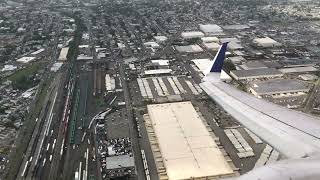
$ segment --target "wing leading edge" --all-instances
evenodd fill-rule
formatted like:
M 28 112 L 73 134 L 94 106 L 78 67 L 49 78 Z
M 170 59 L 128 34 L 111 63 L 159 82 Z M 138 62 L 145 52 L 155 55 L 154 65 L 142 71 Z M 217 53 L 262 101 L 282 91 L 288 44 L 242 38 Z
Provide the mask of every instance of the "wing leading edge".
M 200 84 L 201 88 L 214 100 L 238 121 L 256 134 L 270 144 L 288 158 L 295 158 L 308 157 L 319 153 L 320 149 L 320 119 L 304 113 L 288 109 L 255 97 L 252 95 L 241 91 L 232 86 L 220 81 L 220 74 L 225 56 L 225 52 L 227 47 L 227 43 L 223 43 L 214 59 L 210 72 L 203 78 L 204 82 Z

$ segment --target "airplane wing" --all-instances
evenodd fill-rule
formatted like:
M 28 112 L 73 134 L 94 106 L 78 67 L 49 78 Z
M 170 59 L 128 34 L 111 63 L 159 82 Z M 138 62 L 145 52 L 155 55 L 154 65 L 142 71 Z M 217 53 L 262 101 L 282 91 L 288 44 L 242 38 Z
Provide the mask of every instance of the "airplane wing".
M 210 68 L 210 72 L 206 76 L 200 86 L 209 96 L 240 123 L 271 145 L 289 159 L 296 158 L 310 157 L 311 156 L 320 153 L 320 119 L 316 117 L 300 112 L 288 109 L 284 107 L 257 98 L 252 95 L 237 89 L 237 88 L 225 83 L 220 80 L 221 64 L 223 64 L 225 51 L 228 43 L 224 43 L 220 48 Z
M 221 82 L 204 82 L 199 85 L 212 99 L 244 126 L 249 129 L 261 138 L 267 142 L 284 155 L 289 158 L 295 158 L 306 157 L 319 152 L 320 150 L 320 119 L 304 113 L 288 109 L 255 97 L 247 93 L 241 91 L 232 86 L 220 81 Z

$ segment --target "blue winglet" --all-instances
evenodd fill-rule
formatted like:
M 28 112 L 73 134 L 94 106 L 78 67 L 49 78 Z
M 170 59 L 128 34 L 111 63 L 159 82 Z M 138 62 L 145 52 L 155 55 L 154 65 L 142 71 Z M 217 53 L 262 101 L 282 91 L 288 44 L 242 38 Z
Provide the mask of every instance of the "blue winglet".
M 214 59 L 212 60 L 214 61 L 213 65 L 210 70 L 210 72 L 221 72 L 223 65 L 225 57 L 226 49 L 227 51 L 227 46 L 228 42 L 226 42 L 222 44 Z

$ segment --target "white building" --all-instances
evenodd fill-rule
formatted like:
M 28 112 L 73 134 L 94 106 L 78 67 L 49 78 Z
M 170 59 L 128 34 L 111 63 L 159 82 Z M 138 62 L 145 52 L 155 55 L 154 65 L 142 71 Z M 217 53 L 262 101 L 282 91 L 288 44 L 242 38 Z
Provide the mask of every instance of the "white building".
M 281 43 L 278 42 L 268 37 L 264 37 L 266 38 L 255 38 L 253 41 L 253 43 L 260 47 L 266 48 L 271 47 L 277 47 L 281 46 Z
M 217 51 L 219 49 L 220 45 L 218 43 L 212 42 L 210 43 L 203 43 L 203 44 L 207 49 Z
M 158 43 L 159 43 L 163 42 L 167 40 L 167 37 L 165 36 L 154 36 L 155 41 Z
M 191 103 L 192 102 L 180 102 L 176 103 L 172 103 L 147 105 L 148 115 L 144 116 L 149 129 L 157 140 L 155 143 L 151 141 L 153 148 L 157 149 L 161 152 L 161 156 L 156 158 L 160 160 L 155 163 L 163 163 L 164 171 L 168 179 L 173 180 L 202 179 L 214 179 L 226 176 L 233 176 L 234 173 L 230 165 L 227 161 L 214 139 L 214 134 L 209 131 L 205 122 L 201 118 Z
M 67 60 L 67 56 L 69 49 L 69 47 L 64 47 L 66 48 L 62 48 L 60 52 L 60 54 L 58 60 L 61 61 L 66 61 Z
M 223 33 L 223 29 L 219 26 L 215 24 L 208 24 L 204 25 L 200 24 L 199 27 L 202 32 L 206 34 L 205 35 L 209 36 L 212 35 L 222 35 Z
M 181 34 L 182 38 L 187 39 L 197 38 L 201 38 L 205 36 L 204 35 L 202 32 L 198 31 L 192 31 L 190 32 L 182 32 Z
M 202 42 L 207 43 L 213 42 L 218 43 L 219 42 L 219 38 L 215 37 L 203 37 L 201 38 Z
M 36 57 L 23 57 L 16 60 L 18 62 L 24 63 L 28 63 L 36 59 L 34 58 Z

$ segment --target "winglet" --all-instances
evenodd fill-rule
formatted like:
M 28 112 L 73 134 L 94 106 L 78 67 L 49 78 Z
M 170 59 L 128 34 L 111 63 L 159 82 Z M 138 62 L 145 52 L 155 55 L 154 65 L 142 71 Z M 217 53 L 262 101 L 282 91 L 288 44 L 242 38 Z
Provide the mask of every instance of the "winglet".
M 220 47 L 219 50 L 213 60 L 213 64 L 209 72 L 221 72 L 223 65 L 225 57 L 225 55 L 227 48 L 228 42 L 223 43 Z

